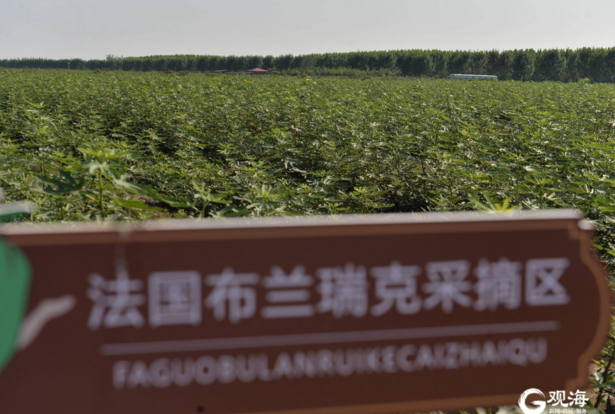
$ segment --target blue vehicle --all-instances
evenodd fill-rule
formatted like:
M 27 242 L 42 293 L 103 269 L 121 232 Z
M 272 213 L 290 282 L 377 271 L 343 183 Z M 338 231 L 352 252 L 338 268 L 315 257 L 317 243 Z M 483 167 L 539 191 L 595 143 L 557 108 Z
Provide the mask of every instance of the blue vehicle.
M 483 75 L 463 74 L 452 74 L 447 77 L 450 79 L 471 80 L 498 80 L 497 76 L 491 75 Z

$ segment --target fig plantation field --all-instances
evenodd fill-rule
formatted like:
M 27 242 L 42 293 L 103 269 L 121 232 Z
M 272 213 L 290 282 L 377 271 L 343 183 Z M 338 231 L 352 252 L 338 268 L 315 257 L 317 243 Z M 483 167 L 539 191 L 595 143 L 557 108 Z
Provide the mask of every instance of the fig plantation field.
M 119 220 L 155 218 L 438 211 L 505 208 L 504 204 L 526 209 L 573 207 L 580 210 L 599 227 L 598 244 L 605 262 L 615 265 L 615 85 L 578 83 L 474 82 L 396 78 L 355 79 L 165 73 L 100 72 L 51 70 L 0 70 L 0 184 L 8 200 L 30 200 L 37 205 L 31 220 Z
M 32 221 L 125 220 L 176 217 L 200 217 L 438 211 L 561 208 L 574 208 L 583 212 L 597 226 L 596 248 L 613 275 L 615 262 L 615 85 L 589 83 L 473 82 L 400 78 L 356 79 L 166 73 L 99 72 L 51 70 L 0 70 L 0 182 L 6 201 L 29 200 L 37 206 Z M 592 383 L 602 397 L 613 390 L 615 351 L 612 341 L 605 349 Z

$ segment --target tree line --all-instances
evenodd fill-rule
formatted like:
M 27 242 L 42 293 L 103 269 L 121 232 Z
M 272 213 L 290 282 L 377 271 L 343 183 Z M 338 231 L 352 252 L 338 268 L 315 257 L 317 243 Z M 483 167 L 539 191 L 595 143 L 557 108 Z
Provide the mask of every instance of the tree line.
M 258 67 L 282 74 L 297 74 L 308 73 L 328 75 L 375 74 L 421 77 L 445 77 L 452 73 L 468 73 L 496 75 L 503 80 L 546 81 L 576 81 L 580 79 L 589 79 L 595 82 L 615 82 L 615 47 L 608 48 L 552 49 L 540 50 L 474 51 L 406 50 L 363 52 L 270 56 L 234 56 L 188 55 L 133 57 L 118 57 L 109 55 L 103 60 L 63 59 L 59 60 L 30 58 L 0 60 L 0 68 L 25 68 L 98 70 L 149 71 L 182 71 L 205 72 L 220 70 L 238 72 Z

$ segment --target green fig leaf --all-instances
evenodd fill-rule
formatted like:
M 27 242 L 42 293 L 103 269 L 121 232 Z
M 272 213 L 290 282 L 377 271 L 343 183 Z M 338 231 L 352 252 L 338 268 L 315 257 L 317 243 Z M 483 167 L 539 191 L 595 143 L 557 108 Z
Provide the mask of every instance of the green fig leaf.
M 21 250 L 0 238 L 0 374 L 11 359 L 16 349 L 16 345 L 23 317 L 26 311 L 31 277 L 31 269 L 28 258 Z

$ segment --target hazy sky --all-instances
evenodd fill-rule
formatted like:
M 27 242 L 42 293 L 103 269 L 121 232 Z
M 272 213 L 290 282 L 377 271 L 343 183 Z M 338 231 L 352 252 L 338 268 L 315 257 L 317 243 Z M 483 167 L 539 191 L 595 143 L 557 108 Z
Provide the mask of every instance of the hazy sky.
M 354 51 L 361 50 L 420 49 L 472 50 L 599 46 L 606 47 L 615 46 L 615 0 L 0 0 L 0 58 L 34 57 L 103 59 L 108 54 L 120 56 L 137 56 L 159 54 L 213 54 L 217 55 L 246 54 L 272 55 Z

